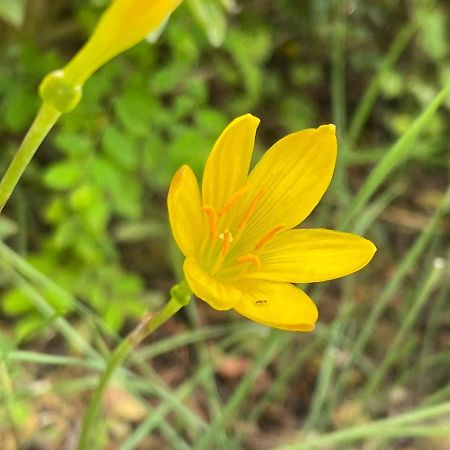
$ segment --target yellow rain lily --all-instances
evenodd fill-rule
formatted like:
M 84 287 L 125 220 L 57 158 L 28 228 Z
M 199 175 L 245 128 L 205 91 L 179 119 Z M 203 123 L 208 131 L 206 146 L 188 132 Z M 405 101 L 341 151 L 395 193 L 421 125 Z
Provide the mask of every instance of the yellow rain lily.
M 234 309 L 243 316 L 260 323 L 276 328 L 295 331 L 312 331 L 319 316 L 315 304 L 305 292 L 292 284 L 324 281 L 351 274 L 368 264 L 376 250 L 373 243 L 357 235 L 325 229 L 293 229 L 310 214 L 325 192 L 331 180 L 335 164 L 337 148 L 334 125 L 327 125 L 290 134 L 273 145 L 264 155 L 252 171 L 248 173 L 259 119 L 249 114 L 233 120 L 218 138 L 205 166 L 201 191 L 190 167 L 185 165 L 178 170 L 171 183 L 168 196 L 169 217 L 174 237 L 185 258 L 183 270 L 192 292 L 218 310 Z
M 82 94 L 82 88 L 86 80 L 100 67 L 119 54 L 135 45 L 152 32 L 157 30 L 183 0 L 112 0 L 111 4 L 101 17 L 98 24 L 89 40 L 64 68 L 50 73 L 46 76 L 40 85 L 39 90 L 41 97 L 45 103 L 53 108 L 53 113 L 66 113 L 73 110 L 81 100 Z
M 64 70 L 66 79 L 69 83 L 82 84 L 95 71 L 111 59 L 144 39 L 148 34 L 157 29 L 181 2 L 183 0 L 113 0 L 110 6 L 103 14 L 92 36 L 85 45 L 69 63 Z

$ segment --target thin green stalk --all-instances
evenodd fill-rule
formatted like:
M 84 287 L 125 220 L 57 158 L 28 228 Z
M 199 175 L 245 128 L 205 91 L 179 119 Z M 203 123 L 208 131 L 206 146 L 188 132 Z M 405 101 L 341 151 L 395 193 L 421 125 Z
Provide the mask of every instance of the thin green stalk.
M 427 323 L 426 328 L 422 342 L 422 346 L 419 361 L 419 378 L 422 382 L 425 378 L 425 363 L 427 356 L 433 354 L 437 334 L 442 315 L 445 313 L 449 296 L 450 288 L 450 283 L 448 279 L 447 280 L 436 299 L 433 303 Z M 450 252 L 448 252 L 446 260 L 450 262 Z
M 206 326 L 196 329 L 186 330 L 181 334 L 168 337 L 161 341 L 155 342 L 137 351 L 136 354 L 141 360 L 145 360 L 152 359 L 156 356 L 172 351 L 177 348 L 201 341 L 205 342 L 209 339 L 220 337 L 229 334 L 241 334 L 247 330 L 243 323 L 239 322 L 240 323 L 231 323 Z
M 209 377 L 204 379 L 204 386 L 207 396 L 209 414 L 212 420 L 218 420 L 222 415 L 223 404 L 220 397 L 219 390 L 214 375 L 214 371 L 212 370 Z M 209 349 L 205 341 L 198 341 L 196 344 L 196 348 L 200 365 L 205 366 L 213 367 L 213 363 Z M 199 328 L 201 326 L 197 306 L 196 304 L 192 304 L 187 312 L 191 322 L 195 328 Z M 216 437 L 218 446 L 220 441 L 227 440 L 226 431 L 221 429 Z
M 4 243 L 0 241 L 0 260 L 20 274 L 22 278 L 27 280 L 37 288 L 55 296 L 60 302 L 65 304 L 69 310 L 72 304 L 78 312 L 88 317 L 107 335 L 113 338 L 118 342 L 120 337 L 111 331 L 105 324 L 100 317 L 83 304 L 75 297 L 34 267 L 18 254 Z
M 175 414 L 185 423 L 188 430 L 193 433 L 198 432 L 202 432 L 207 428 L 208 424 L 200 415 L 195 413 L 189 407 L 184 405 L 172 391 L 168 389 L 165 385 L 158 381 L 149 383 L 149 378 L 137 377 L 130 374 L 122 383 L 124 387 L 132 393 L 136 392 L 140 394 L 151 395 L 155 396 L 170 407 Z
M 14 272 L 12 274 L 13 278 L 27 296 L 35 308 L 41 313 L 43 317 L 52 321 L 57 329 L 67 340 L 75 348 L 93 358 L 97 358 L 101 355 L 90 345 L 88 341 L 84 339 L 52 305 L 48 303 L 44 297 L 18 273 Z M 6 266 L 5 261 L 1 261 L 4 268 L 12 272 L 10 267 Z
M 86 450 L 91 449 L 91 434 L 100 410 L 101 402 L 104 392 L 110 382 L 113 375 L 117 369 L 131 352 L 139 343 L 162 325 L 184 306 L 190 301 L 190 292 L 185 281 L 172 288 L 170 300 L 160 312 L 155 317 L 146 316 L 138 325 L 116 348 L 108 360 L 104 371 L 95 390 L 87 411 L 83 419 L 77 450 Z
M 305 346 L 283 370 L 271 384 L 267 389 L 263 396 L 254 407 L 253 407 L 249 417 L 249 422 L 253 423 L 257 422 L 268 406 L 276 402 L 280 405 L 284 400 L 290 387 L 290 380 L 295 376 L 300 376 L 300 370 L 303 364 L 319 346 L 323 344 L 325 336 L 318 336 L 312 342 Z M 292 358 L 292 352 L 288 353 L 289 358 Z M 298 345 L 295 340 L 294 344 L 291 348 Z
M 368 424 L 364 426 L 357 427 L 333 433 L 314 439 L 308 440 L 302 443 L 284 447 L 280 447 L 274 450 L 319 450 L 325 448 L 334 448 L 338 445 L 366 439 L 370 437 L 376 439 L 381 439 L 385 442 L 388 440 L 396 439 L 430 437 L 440 438 L 450 436 L 450 429 L 447 425 L 426 426 L 404 426 L 394 427 L 384 426 L 382 429 L 375 421 L 375 426 Z
M 345 343 L 341 342 L 344 336 L 344 329 L 348 324 L 348 319 L 352 312 L 353 307 L 350 296 L 353 288 L 354 278 L 347 278 L 344 282 L 344 289 L 343 300 L 338 315 L 332 325 L 331 331 L 332 335 L 331 342 L 324 354 L 323 361 L 319 374 L 307 421 L 304 429 L 311 429 L 316 427 L 319 420 L 323 423 L 328 419 L 328 415 L 323 410 L 324 405 L 327 404 L 327 412 L 332 410 L 337 401 L 338 392 L 333 383 L 332 400 L 326 401 L 332 384 L 336 366 L 336 356 L 337 348 L 341 347 L 345 348 Z M 391 187 L 370 206 L 364 215 L 361 216 L 355 225 L 353 231 L 363 235 L 386 205 L 391 202 L 398 192 L 397 187 Z M 318 293 L 311 296 L 318 299 L 322 296 Z M 316 286 L 316 290 L 320 290 L 321 286 Z
M 381 364 L 377 366 L 376 370 L 372 375 L 364 391 L 364 398 L 367 399 L 377 390 L 384 379 L 388 371 L 398 356 L 402 351 L 401 347 L 407 335 L 411 329 L 434 288 L 441 277 L 444 266 L 444 262 L 440 258 L 435 260 L 431 269 L 423 282 L 421 287 L 409 308 L 408 312 L 401 322 L 400 328 L 389 348 L 387 353 Z
M 361 328 L 361 332 L 358 336 L 351 350 L 350 359 L 347 365 L 347 372 L 351 368 L 354 363 L 360 358 L 375 329 L 380 318 L 392 298 L 398 290 L 412 267 L 426 249 L 430 242 L 445 213 L 447 212 L 450 206 L 450 185 L 439 206 L 435 211 L 425 230 L 419 236 L 403 259 L 401 264 L 381 294 L 371 311 L 369 316 Z M 334 394 L 335 398 L 339 398 L 345 385 L 343 374 L 341 374 L 334 386 Z
M 104 364 L 96 358 L 94 359 L 84 359 L 76 357 L 71 357 L 41 353 L 32 351 L 16 350 L 4 353 L 4 359 L 21 362 L 30 362 L 34 364 L 52 365 L 61 366 L 88 367 L 89 368 L 100 369 L 104 367 Z
M 63 289 L 44 275 L 35 269 L 24 260 L 5 245 L 0 242 L 0 261 L 6 265 L 6 269 L 11 270 L 11 264 L 17 272 L 13 276 L 20 281 L 36 308 L 45 318 L 53 320 L 56 327 L 61 334 L 73 345 L 94 359 L 102 363 L 102 367 L 106 366 L 105 358 L 101 355 L 62 317 L 58 313 L 53 306 L 46 301 L 39 293 L 24 277 L 28 278 L 40 288 L 53 292 L 58 295 L 60 299 L 72 299 L 74 298 Z M 146 366 L 142 358 L 133 352 L 129 358 L 132 363 L 138 366 L 141 371 L 145 372 L 146 380 L 153 380 L 150 391 L 148 383 L 140 383 L 132 376 L 131 372 L 125 370 L 124 373 L 128 378 L 132 377 L 133 386 L 139 385 L 139 391 L 153 394 L 170 404 L 173 409 L 182 415 L 183 419 L 187 421 L 194 430 L 205 425 L 204 421 L 199 420 L 198 416 L 186 408 L 173 397 L 167 387 L 160 383 L 159 379 L 153 371 L 145 370 L 150 368 Z M 80 311 L 94 317 L 101 326 L 102 322 L 86 308 L 80 308 Z
M 447 384 L 447 385 L 425 398 L 421 403 L 421 406 L 429 406 L 437 403 L 441 401 L 447 400 L 447 402 L 450 398 L 450 384 Z M 448 356 L 445 362 L 447 365 L 448 363 Z
M 391 45 L 380 65 L 375 76 L 372 79 L 356 109 L 355 113 L 353 114 L 349 128 L 347 143 L 350 150 L 354 147 L 369 117 L 381 89 L 382 82 L 384 77 L 393 67 L 411 40 L 418 27 L 418 23 L 409 23 L 401 28 Z
M 171 412 L 172 408 L 170 404 L 164 403 L 151 412 L 153 413 L 140 423 L 121 445 L 117 450 L 132 450 L 137 447 L 142 440 L 151 433 L 153 429 L 157 428 L 167 415 Z M 210 367 L 201 367 L 194 377 L 183 383 L 173 394 L 181 401 L 182 401 L 190 394 L 198 383 L 206 377 L 212 376 L 214 370 Z
M 357 194 L 353 199 L 348 209 L 346 219 L 343 224 L 344 228 L 360 213 L 378 187 L 386 180 L 390 173 L 406 160 L 410 153 L 412 147 L 417 138 L 427 125 L 438 109 L 447 98 L 450 93 L 450 78 L 445 85 L 430 103 L 415 120 L 411 126 L 397 141 L 373 169 L 365 182 Z
M 1 386 L 4 399 L 6 418 L 9 423 L 11 430 L 11 434 L 14 442 L 14 446 L 15 450 L 21 449 L 20 433 L 19 435 L 14 418 L 14 414 L 13 414 L 15 398 L 14 393 L 12 382 L 9 373 L 8 368 L 5 362 L 0 360 L 0 386 Z
M 417 422 L 428 420 L 435 417 L 445 416 L 450 413 L 450 402 L 446 402 L 438 405 L 419 409 L 412 412 L 384 419 L 318 436 L 307 438 L 303 436 L 297 439 L 297 443 L 278 447 L 272 450 L 303 450 L 322 449 L 327 447 L 336 448 L 337 445 L 364 439 L 370 437 L 395 438 L 421 436 L 436 436 L 440 437 L 450 435 L 450 430 L 448 426 L 439 426 L 435 425 L 425 426 L 416 425 Z
M 78 446 L 78 450 L 86 450 L 92 448 L 90 444 L 92 428 L 96 422 L 97 417 L 100 409 L 102 399 L 104 392 L 110 381 L 115 371 L 122 363 L 133 348 L 133 342 L 127 338 L 122 341 L 112 354 L 107 363 L 105 370 L 100 378 L 99 382 L 96 387 L 87 411 L 83 418 L 83 419 Z
M 290 336 L 286 333 L 282 334 L 275 330 L 271 330 L 270 334 L 266 340 L 262 350 L 255 360 L 251 368 L 247 372 L 223 410 L 223 415 L 213 422 L 210 427 L 197 441 L 195 447 L 196 450 L 206 450 L 211 448 L 210 444 L 211 440 L 218 431 L 225 429 L 231 420 L 235 420 L 240 407 L 247 397 L 248 393 L 251 389 L 260 373 L 271 361 L 279 349 L 285 345 Z
M 321 416 L 332 381 L 337 362 L 338 350 L 342 337 L 344 328 L 348 318 L 353 308 L 349 295 L 346 295 L 340 308 L 339 313 L 333 324 L 328 347 L 322 359 L 322 363 L 312 401 L 307 420 L 306 419 L 305 430 L 310 430 L 316 427 L 317 422 Z
M 336 165 L 335 173 L 333 179 L 333 183 L 336 187 L 336 192 L 341 196 L 340 200 L 344 203 L 348 202 L 349 196 L 348 181 L 346 175 L 346 170 L 348 162 L 348 157 L 346 141 L 346 55 L 345 47 L 346 41 L 346 15 L 342 13 L 342 5 L 339 1 L 334 4 L 335 13 L 332 25 L 332 32 L 330 36 L 331 62 L 331 86 L 333 121 L 336 124 L 339 142 L 340 153 Z
M 61 115 L 61 113 L 50 104 L 44 103 L 38 112 L 36 117 L 18 150 L 9 166 L 0 183 L 0 213 L 7 202 L 23 173 L 42 142 Z
M 187 443 L 174 429 L 171 425 L 169 421 L 161 421 L 159 425 L 160 432 L 165 439 L 170 448 L 180 450 L 191 450 L 190 446 Z

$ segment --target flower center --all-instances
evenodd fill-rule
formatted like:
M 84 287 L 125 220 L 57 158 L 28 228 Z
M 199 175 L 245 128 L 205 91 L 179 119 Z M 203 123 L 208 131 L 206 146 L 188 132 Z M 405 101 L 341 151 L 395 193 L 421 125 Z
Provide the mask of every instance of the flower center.
M 204 205 L 202 209 L 207 216 L 209 227 L 209 236 L 205 236 L 200 252 L 200 259 L 204 267 L 212 276 L 220 273 L 228 278 L 238 278 L 251 269 L 260 270 L 262 265 L 258 254 L 263 248 L 285 225 L 278 225 L 265 234 L 255 244 L 250 252 L 246 252 L 247 248 L 239 249 L 239 242 L 251 218 L 257 209 L 266 192 L 262 191 L 257 193 L 243 213 L 238 216 L 231 216 L 230 212 L 239 202 L 251 187 L 247 183 L 229 198 L 218 213 L 212 205 Z

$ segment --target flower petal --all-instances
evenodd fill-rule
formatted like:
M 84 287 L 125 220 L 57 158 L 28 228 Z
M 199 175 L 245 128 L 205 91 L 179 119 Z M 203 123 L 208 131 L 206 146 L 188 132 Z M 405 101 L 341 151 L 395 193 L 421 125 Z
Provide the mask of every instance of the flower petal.
M 295 331 L 309 331 L 313 330 L 318 317 L 317 307 L 311 299 L 305 292 L 289 283 L 277 283 L 260 280 L 246 280 L 239 282 L 237 287 L 244 292 L 244 298 L 233 308 L 240 314 L 256 322 L 272 327 L 284 330 Z
M 182 0 L 114 0 L 102 15 L 92 36 L 84 46 L 66 66 L 64 70 L 66 80 L 71 84 L 82 84 L 100 67 L 118 54 L 135 45 L 160 26 L 166 19 L 180 4 Z
M 185 256 L 194 255 L 199 247 L 204 234 L 204 219 L 201 207 L 201 201 L 199 188 L 197 180 L 190 166 L 184 165 L 177 171 L 172 180 L 170 186 L 167 200 L 169 217 L 173 235 L 177 244 Z
M 216 142 L 206 164 L 203 176 L 202 187 L 203 204 L 213 206 L 218 212 L 228 199 L 246 183 L 254 145 L 256 130 L 260 120 L 250 114 L 246 114 L 235 119 L 224 130 Z
M 193 293 L 199 298 L 210 304 L 214 309 L 221 310 L 227 310 L 235 306 L 242 299 L 242 293 L 230 284 L 219 281 L 203 270 L 198 261 L 195 257 L 187 257 L 184 262 L 183 269 L 187 281 Z
M 273 145 L 265 154 L 249 175 L 248 181 L 251 187 L 246 196 L 247 205 L 243 204 L 241 208 L 242 215 L 255 198 L 260 197 L 258 204 L 248 222 L 243 239 L 247 243 L 259 238 L 275 227 L 283 224 L 288 228 L 292 228 L 304 220 L 311 212 L 324 194 L 331 180 L 336 160 L 337 146 L 334 125 L 325 125 L 315 129 L 308 129 L 288 135 Z
M 299 283 L 305 283 L 323 281 L 338 278 L 352 273 L 359 270 L 369 263 L 376 251 L 376 247 L 371 241 L 353 234 L 324 229 L 296 229 L 283 232 L 275 236 L 268 242 L 259 255 L 261 266 L 260 270 L 248 274 L 249 277 L 274 281 L 285 281 Z

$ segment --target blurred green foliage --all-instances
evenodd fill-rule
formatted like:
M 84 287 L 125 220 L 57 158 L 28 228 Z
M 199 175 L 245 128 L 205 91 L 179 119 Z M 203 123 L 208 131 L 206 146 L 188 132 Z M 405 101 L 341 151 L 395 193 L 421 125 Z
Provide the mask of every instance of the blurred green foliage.
M 81 105 L 65 117 L 43 146 L 8 208 L 8 217 L 18 224 L 7 229 L 20 229 L 10 240 L 20 245 L 24 256 L 36 267 L 98 312 L 110 328 L 118 331 L 129 317 L 139 317 L 148 306 L 146 291 L 164 284 L 171 258 L 161 241 L 168 240 L 164 199 L 172 174 L 182 163 L 189 163 L 199 175 L 211 146 L 230 118 L 249 111 L 263 118 L 262 139 L 267 145 L 286 132 L 339 119 L 331 108 L 332 84 L 331 62 L 336 31 L 346 33 L 347 101 L 343 117 L 356 108 L 373 72 L 377 70 L 398 30 L 407 27 L 417 28 L 413 49 L 420 57 L 403 54 L 399 63 L 383 73 L 376 113 L 368 119 L 378 134 L 366 133 L 361 141 L 357 135 L 351 153 L 361 146 L 355 160 L 376 161 L 387 145 L 405 132 L 417 114 L 434 96 L 450 74 L 446 5 L 440 5 L 428 14 L 429 2 L 418 2 L 412 12 L 402 11 L 397 1 L 366 1 L 363 7 L 350 2 L 281 0 L 263 3 L 204 0 L 190 0 L 175 13 L 158 41 L 152 45 L 144 42 L 104 67 L 87 83 Z M 54 13 L 44 14 L 18 1 L 12 10 L 0 1 L 0 16 L 9 27 L 1 32 L 0 66 L 4 68 L 0 83 L 0 130 L 3 146 L 0 168 L 4 170 L 40 104 L 35 88 L 46 73 L 63 65 L 88 36 L 105 2 L 82 0 L 56 7 Z M 438 113 L 415 147 L 415 158 L 443 166 L 447 163 L 448 102 L 447 109 Z M 4 296 L 3 312 L 17 318 L 17 336 L 23 338 L 46 325 L 19 287 L 11 287 Z M 69 314 L 74 305 L 52 297 L 53 306 L 62 314 Z M 134 257 L 138 246 L 147 249 L 148 258 Z M 396 25 L 386 29 L 387 17 L 395 16 Z M 8 226 L 2 219 L 0 230 Z

